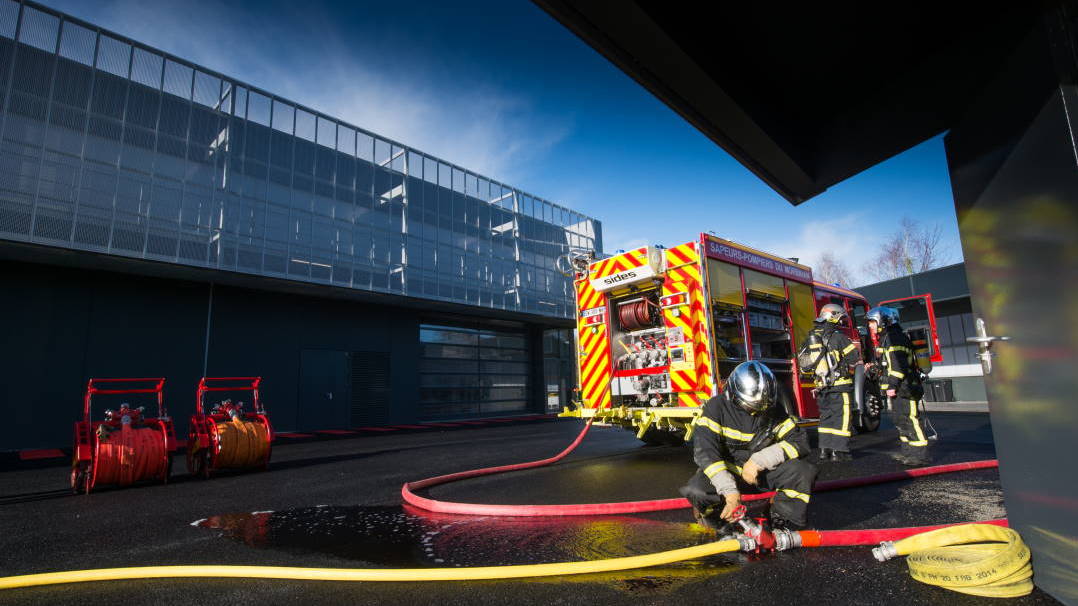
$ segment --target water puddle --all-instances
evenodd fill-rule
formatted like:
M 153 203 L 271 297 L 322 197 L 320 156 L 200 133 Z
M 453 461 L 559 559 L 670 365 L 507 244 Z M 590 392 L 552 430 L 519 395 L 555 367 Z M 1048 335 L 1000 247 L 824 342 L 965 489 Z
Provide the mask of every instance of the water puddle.
M 535 518 L 464 516 L 426 512 L 406 505 L 388 507 L 320 506 L 280 511 L 217 515 L 197 522 L 197 526 L 221 532 L 223 536 L 255 548 L 279 550 L 297 554 L 324 554 L 356 562 L 356 567 L 473 567 L 605 559 L 645 554 L 715 541 L 715 535 L 693 524 L 665 522 L 626 516 Z M 637 571 L 558 577 L 557 582 L 610 582 L 622 590 L 633 592 L 667 591 L 690 580 L 704 578 L 733 568 L 741 556 L 732 554 Z

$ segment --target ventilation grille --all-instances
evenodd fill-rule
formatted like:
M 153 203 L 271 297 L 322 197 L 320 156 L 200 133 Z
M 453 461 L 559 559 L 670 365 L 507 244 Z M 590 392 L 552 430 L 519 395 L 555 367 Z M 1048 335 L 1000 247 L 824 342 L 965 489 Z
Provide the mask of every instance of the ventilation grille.
M 390 361 L 388 352 L 351 352 L 351 423 L 353 427 L 386 425 L 389 421 L 390 393 Z

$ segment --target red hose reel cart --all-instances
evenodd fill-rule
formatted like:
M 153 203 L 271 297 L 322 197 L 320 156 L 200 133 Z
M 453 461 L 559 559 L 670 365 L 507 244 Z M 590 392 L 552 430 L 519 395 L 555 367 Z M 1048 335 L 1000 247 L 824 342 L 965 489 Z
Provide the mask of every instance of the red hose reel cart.
M 127 486 L 139 481 L 152 480 L 167 483 L 171 468 L 171 458 L 177 446 L 172 420 L 168 417 L 163 402 L 164 378 L 129 378 L 99 379 L 91 378 L 87 384 L 84 400 L 83 420 L 75 423 L 71 484 L 73 491 L 87 493 L 101 485 Z M 124 401 L 118 409 L 104 410 L 104 420 L 94 421 L 91 415 L 91 403 L 94 395 L 123 395 L 128 394 L 156 394 L 157 417 L 146 416 L 144 407 L 135 407 Z
M 187 470 L 193 475 L 208 479 L 212 473 L 222 469 L 266 469 L 270 460 L 273 431 L 260 397 L 261 377 L 203 377 L 199 383 L 196 396 L 196 413 L 191 417 L 187 449 Z M 205 412 L 207 394 L 218 392 L 251 392 L 251 411 L 244 411 L 244 402 L 227 399 L 214 403 L 209 413 Z

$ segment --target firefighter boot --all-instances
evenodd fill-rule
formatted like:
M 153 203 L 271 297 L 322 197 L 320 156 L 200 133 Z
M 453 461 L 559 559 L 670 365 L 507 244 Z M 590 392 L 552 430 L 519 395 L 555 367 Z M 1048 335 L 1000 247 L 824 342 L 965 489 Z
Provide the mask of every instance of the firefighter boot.
M 931 461 L 929 456 L 927 447 L 914 447 L 903 444 L 899 452 L 898 460 L 907 466 L 915 467 L 928 465 Z

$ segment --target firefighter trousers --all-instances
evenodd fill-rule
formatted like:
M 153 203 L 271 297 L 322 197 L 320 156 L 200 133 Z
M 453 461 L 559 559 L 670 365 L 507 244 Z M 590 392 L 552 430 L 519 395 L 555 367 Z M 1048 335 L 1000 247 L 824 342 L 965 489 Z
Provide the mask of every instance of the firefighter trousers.
M 851 392 L 832 390 L 822 390 L 818 400 L 820 415 L 818 430 L 820 448 L 844 452 L 848 452 L 855 404 Z
M 771 516 L 778 517 L 801 526 L 806 525 L 806 515 L 812 487 L 818 471 L 816 465 L 801 459 L 786 460 L 773 470 L 759 472 L 758 477 L 758 488 L 777 491 L 772 499 Z M 725 498 L 717 493 L 709 478 L 699 469 L 680 491 L 697 511 L 716 520 L 725 504 Z M 739 488 L 751 492 L 756 490 L 737 477 Z
M 927 448 L 929 444 L 924 432 L 918 409 L 918 400 L 903 398 L 892 398 L 892 420 L 898 431 L 903 453 L 906 457 L 922 462 L 927 462 L 928 458 Z

